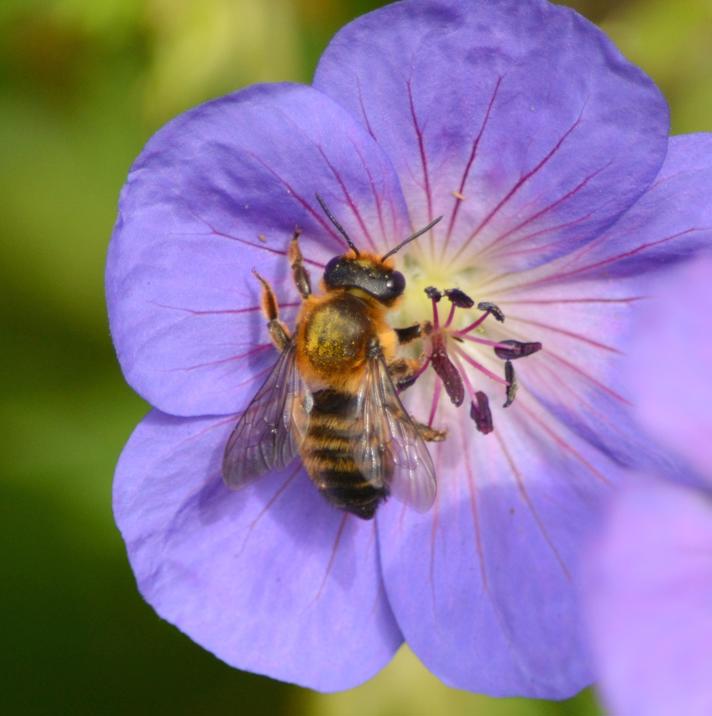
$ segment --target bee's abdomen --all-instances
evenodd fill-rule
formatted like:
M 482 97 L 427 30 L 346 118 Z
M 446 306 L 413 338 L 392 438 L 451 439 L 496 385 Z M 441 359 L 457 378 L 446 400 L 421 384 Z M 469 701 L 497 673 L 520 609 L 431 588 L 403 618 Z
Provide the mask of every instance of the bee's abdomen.
M 353 458 L 355 447 L 363 437 L 362 433 L 363 425 L 359 415 L 355 396 L 329 389 L 316 392 L 313 396 L 314 402 L 310 414 L 309 426 L 301 449 L 302 459 L 311 478 L 325 498 L 335 506 L 365 519 L 372 519 L 378 506 L 388 495 L 387 485 L 378 483 L 362 473 Z

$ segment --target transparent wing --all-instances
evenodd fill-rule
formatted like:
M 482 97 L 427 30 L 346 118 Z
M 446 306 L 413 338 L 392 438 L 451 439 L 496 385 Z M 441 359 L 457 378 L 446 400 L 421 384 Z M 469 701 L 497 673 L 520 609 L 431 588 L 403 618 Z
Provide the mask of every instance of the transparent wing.
M 377 354 L 369 358 L 365 380 L 359 396 L 363 425 L 361 436 L 354 455 L 354 460 L 364 475 L 375 484 L 382 485 L 388 483 L 391 493 L 399 499 L 420 511 L 427 511 L 433 504 L 436 493 L 436 483 L 435 470 L 428 449 L 415 424 L 400 401 L 382 356 Z
M 296 367 L 294 343 L 292 343 L 282 353 L 264 383 L 257 392 L 252 401 L 239 419 L 227 442 L 222 463 L 223 477 L 227 485 L 233 488 L 242 487 L 270 470 L 286 467 L 295 456 L 305 430 L 303 405 L 305 387 Z

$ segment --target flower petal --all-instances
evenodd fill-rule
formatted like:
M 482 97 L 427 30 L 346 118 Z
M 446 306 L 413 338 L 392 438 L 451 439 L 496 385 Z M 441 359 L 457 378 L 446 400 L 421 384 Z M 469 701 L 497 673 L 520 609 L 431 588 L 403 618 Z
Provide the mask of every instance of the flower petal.
M 230 665 L 324 691 L 350 688 L 370 678 L 391 659 L 402 640 L 385 596 L 378 567 L 375 526 L 330 508 L 297 464 L 283 474 L 272 474 L 240 492 L 229 492 L 220 478 L 221 453 L 234 419 L 179 419 L 153 411 L 139 425 L 124 450 L 117 469 L 114 490 L 114 510 L 142 594 L 158 613 Z
M 274 285 L 288 322 L 293 319 L 298 302 L 285 253 L 295 227 L 303 229 L 302 248 L 309 269 L 320 273 L 324 262 L 347 248 L 314 199 L 318 191 L 358 245 L 364 248 L 391 246 L 406 237 L 409 227 L 399 185 L 389 161 L 360 125 L 328 98 L 311 88 L 293 85 L 256 86 L 189 111 L 163 128 L 151 139 L 133 167 L 122 195 L 107 265 L 107 297 L 112 334 L 127 381 L 153 405 L 175 415 L 228 414 L 243 408 L 274 358 L 259 305 L 259 284 L 251 272 L 254 267 Z
M 676 450 L 696 467 L 702 477 L 712 486 L 712 380 L 708 372 L 712 364 L 712 258 L 708 256 L 701 260 L 681 267 L 658 288 L 659 300 L 650 303 L 636 326 L 636 331 L 631 341 L 632 347 L 626 366 L 631 393 L 635 396 L 639 420 L 657 441 Z
M 524 392 L 507 411 L 495 410 L 493 434 L 482 436 L 469 421 L 451 422 L 447 441 L 432 448 L 438 476 L 438 499 L 432 511 L 423 517 L 390 502 L 379 513 L 379 543 L 386 590 L 397 620 L 409 645 L 429 669 L 451 686 L 499 696 L 566 698 L 590 683 L 591 677 L 580 620 L 577 589 L 580 546 L 597 524 L 601 498 L 609 493 L 607 481 L 617 479 L 617 467 L 554 419 Z
M 709 676 L 712 659 L 712 499 L 700 493 L 673 485 L 648 479 L 624 492 L 617 501 L 593 557 L 586 599 L 591 619 L 591 634 L 598 665 L 602 693 L 613 714 L 624 716 L 628 714 L 706 716 L 712 712 L 712 681 Z
M 541 340 L 544 346 L 542 353 L 518 364 L 519 378 L 566 423 L 621 464 L 633 467 L 677 469 L 659 441 L 653 444 L 633 420 L 635 403 L 646 402 L 645 412 L 652 415 L 654 401 L 664 428 L 684 439 L 685 423 L 676 422 L 670 411 L 680 405 L 680 414 L 695 415 L 700 432 L 705 433 L 705 381 L 689 384 L 699 373 L 692 372 L 693 366 L 706 364 L 702 353 L 681 356 L 686 349 L 683 331 L 696 336 L 696 346 L 703 350 L 704 326 L 681 323 L 676 331 L 677 341 L 660 341 L 656 331 L 650 331 L 651 321 L 662 320 L 663 300 L 677 306 L 680 313 L 689 312 L 688 321 L 705 321 L 704 281 L 694 300 L 658 299 L 667 289 L 659 284 L 665 270 L 703 250 L 712 248 L 712 206 L 708 197 L 712 179 L 712 134 L 671 138 L 669 154 L 657 180 L 638 202 L 605 234 L 569 256 L 520 274 L 499 277 L 482 288 L 487 298 L 496 301 L 508 316 L 504 334 L 522 340 Z M 628 358 L 631 370 L 622 370 L 625 355 L 638 340 L 633 334 L 635 324 L 642 327 L 650 340 L 641 350 L 647 353 L 648 370 L 634 366 L 647 358 Z M 683 388 L 679 381 L 663 400 L 657 384 L 678 380 L 685 380 L 686 390 L 678 399 L 675 394 Z M 685 400 L 698 400 L 696 412 L 689 412 Z M 680 371 L 673 367 L 687 360 L 690 369 Z M 663 351 L 680 351 L 675 360 Z M 707 441 L 696 441 L 697 449 L 703 450 Z
M 596 236 L 637 199 L 655 177 L 664 158 L 667 144 L 668 113 L 665 101 L 651 81 L 622 57 L 602 32 L 573 11 L 538 0 L 484 0 L 465 2 L 454 0 L 416 0 L 397 3 L 360 18 L 339 32 L 321 59 L 314 83 L 360 118 L 394 162 L 402 182 L 414 226 L 442 213 L 446 217 L 435 230 L 444 256 L 500 270 L 522 269 L 566 253 Z

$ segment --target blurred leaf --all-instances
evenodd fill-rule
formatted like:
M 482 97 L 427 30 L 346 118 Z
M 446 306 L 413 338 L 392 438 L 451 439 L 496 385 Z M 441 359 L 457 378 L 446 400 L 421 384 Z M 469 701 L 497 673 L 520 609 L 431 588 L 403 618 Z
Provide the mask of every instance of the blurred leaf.
M 199 3 L 188 0 L 149 0 L 146 4 L 148 26 L 153 34 L 153 52 L 144 90 L 144 104 L 146 115 L 152 121 L 165 121 L 175 114 L 208 98 L 230 92 L 249 84 L 267 81 L 305 81 L 304 72 L 297 50 L 298 22 L 290 0 L 205 0 Z
M 431 716 L 435 714 L 446 714 L 454 716 L 540 716 L 574 714 L 581 716 L 594 716 L 599 713 L 588 693 L 570 701 L 560 703 L 519 699 L 496 699 L 450 688 L 444 684 L 426 669 L 408 647 L 404 646 L 385 669 L 369 682 L 350 691 L 337 694 L 301 694 L 309 716 L 399 716 Z

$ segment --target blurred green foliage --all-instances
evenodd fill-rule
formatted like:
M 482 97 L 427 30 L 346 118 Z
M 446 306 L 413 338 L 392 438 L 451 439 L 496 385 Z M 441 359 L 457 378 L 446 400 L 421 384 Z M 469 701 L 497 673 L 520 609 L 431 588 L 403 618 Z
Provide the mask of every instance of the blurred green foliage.
M 320 53 L 333 32 L 347 20 L 382 3 L 364 0 L 5 0 L 0 5 L 0 194 L 4 208 L 0 257 L 3 395 L 0 407 L 4 424 L 0 484 L 0 542 L 3 546 L 2 632 L 0 711 L 5 714 L 305 713 L 320 716 L 412 714 L 587 715 L 599 713 L 590 693 L 560 704 L 519 700 L 496 701 L 448 689 L 428 673 L 406 649 L 374 681 L 348 693 L 323 696 L 229 669 L 155 616 L 138 595 L 111 513 L 111 477 L 121 446 L 147 408 L 123 382 L 110 344 L 103 299 L 103 261 L 115 214 L 117 196 L 131 162 L 151 133 L 171 116 L 203 100 L 256 81 L 308 81 Z M 675 132 L 712 129 L 712 82 L 709 53 L 712 46 L 712 4 L 707 0 L 633 0 L 625 2 L 584 0 L 573 5 L 608 30 L 626 54 L 655 78 L 671 101 Z

